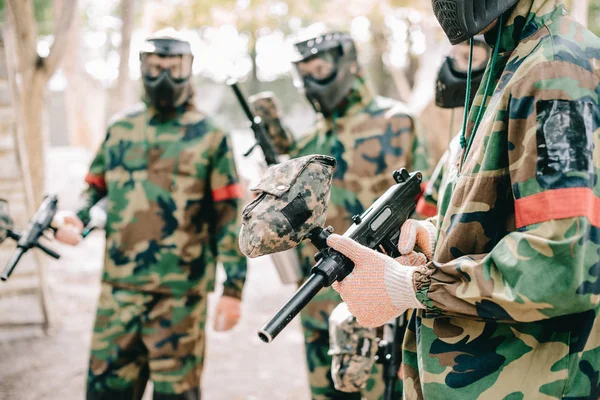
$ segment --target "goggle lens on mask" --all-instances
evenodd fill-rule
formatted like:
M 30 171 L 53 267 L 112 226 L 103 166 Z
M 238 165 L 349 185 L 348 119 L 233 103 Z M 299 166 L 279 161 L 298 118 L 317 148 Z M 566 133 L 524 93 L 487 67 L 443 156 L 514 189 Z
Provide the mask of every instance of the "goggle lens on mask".
M 141 60 L 141 66 L 142 74 L 146 77 L 152 79 L 158 78 L 165 70 L 167 72 L 173 80 L 184 80 L 190 77 L 192 70 L 192 55 L 164 56 L 157 54 L 143 54 Z

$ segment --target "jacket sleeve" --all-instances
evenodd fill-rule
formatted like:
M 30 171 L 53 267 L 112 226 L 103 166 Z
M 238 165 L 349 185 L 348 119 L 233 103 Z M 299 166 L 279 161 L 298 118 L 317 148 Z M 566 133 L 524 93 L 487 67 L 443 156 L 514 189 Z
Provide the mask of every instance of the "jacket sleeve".
M 110 135 L 110 129 L 97 152 L 92 162 L 85 180 L 87 186 L 81 194 L 79 200 L 79 204 L 76 213 L 85 226 L 90 222 L 90 209 L 100 200 L 107 195 L 107 186 L 105 177 L 107 157 L 106 150 L 107 152 L 106 145 Z
M 543 64 L 512 87 L 505 121 L 507 125 L 508 168 L 514 203 L 516 230 L 508 234 L 487 254 L 465 255 L 444 264 L 432 263 L 416 272 L 413 278 L 418 299 L 432 312 L 478 318 L 508 321 L 529 322 L 584 312 L 597 308 L 600 302 L 600 189 L 599 180 L 600 158 L 600 110 L 597 93 L 600 83 L 598 77 L 586 70 L 558 61 Z M 568 85 L 559 90 L 556 85 Z
M 217 138 L 217 144 L 212 156 L 211 163 L 210 185 L 215 215 L 213 231 L 215 236 L 218 257 L 224 267 L 227 277 L 224 283 L 224 290 L 223 295 L 240 298 L 246 277 L 247 267 L 247 259 L 241 252 L 238 245 L 238 237 L 240 230 L 240 223 L 239 216 L 242 210 L 243 192 L 239 181 L 229 137 L 219 131 Z

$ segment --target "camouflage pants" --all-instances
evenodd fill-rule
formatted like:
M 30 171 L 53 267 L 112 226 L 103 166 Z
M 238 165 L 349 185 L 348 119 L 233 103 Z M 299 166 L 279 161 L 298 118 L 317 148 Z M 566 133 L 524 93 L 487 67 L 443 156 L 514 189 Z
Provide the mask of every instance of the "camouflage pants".
M 327 288 L 322 290 L 301 313 L 301 321 L 304 332 L 306 357 L 308 368 L 309 383 L 311 388 L 312 398 L 316 400 L 332 399 L 357 400 L 364 398 L 368 400 L 382 400 L 385 386 L 382 371 L 382 367 L 379 363 L 373 366 L 372 373 L 362 394 L 341 392 L 336 390 L 331 376 L 331 368 L 332 358 L 328 355 L 329 343 L 328 318 L 332 311 L 341 301 L 340 295 L 331 288 Z M 396 383 L 394 398 L 401 399 L 402 387 L 401 382 Z
M 103 282 L 93 333 L 87 385 L 87 399 L 141 399 L 148 377 L 154 382 L 154 400 L 200 399 L 199 387 L 203 363 L 205 343 L 204 325 L 206 320 L 207 302 L 206 296 L 190 296 L 176 297 L 167 295 L 147 293 L 117 288 Z

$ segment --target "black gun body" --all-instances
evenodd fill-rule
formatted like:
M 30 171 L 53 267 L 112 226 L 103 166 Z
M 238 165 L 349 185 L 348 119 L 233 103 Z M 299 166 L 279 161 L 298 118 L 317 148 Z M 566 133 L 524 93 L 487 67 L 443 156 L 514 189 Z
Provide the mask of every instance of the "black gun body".
M 12 273 L 22 256 L 34 246 L 42 250 L 52 257 L 57 259 L 61 256 L 39 243 L 39 239 L 43 234 L 45 230 L 49 228 L 56 213 L 58 200 L 56 196 L 47 196 L 28 226 L 27 230 L 21 234 L 11 232 L 10 237 L 17 239 L 17 248 L 6 266 L 0 278 L 5 282 Z
M 360 216 L 353 217 L 354 223 L 343 235 L 363 245 L 372 249 L 384 252 L 392 257 L 396 257 L 398 253 L 397 246 L 400 228 L 416 208 L 416 200 L 421 191 L 422 174 L 418 172 L 410 174 L 404 169 L 393 174 L 397 184 L 389 189 L 370 207 Z M 318 261 L 307 281 L 312 284 L 301 286 L 294 295 L 263 327 L 259 332 L 259 337 L 267 343 L 273 340 L 277 335 L 323 287 L 329 287 L 336 281 L 341 281 L 352 272 L 354 265 L 352 261 L 342 254 L 324 245 L 329 232 L 321 229 L 319 237 L 311 237 L 312 242 L 319 248 Z
M 251 128 L 253 132 L 258 145 L 262 149 L 267 165 L 274 165 L 279 163 L 278 154 L 270 138 L 265 130 L 260 117 L 254 115 L 251 110 L 250 107 L 238 84 L 235 80 L 230 80 L 228 83 L 232 88 L 236 97 L 242 108 L 246 116 L 249 120 L 251 124 Z M 247 155 L 253 150 L 251 148 Z

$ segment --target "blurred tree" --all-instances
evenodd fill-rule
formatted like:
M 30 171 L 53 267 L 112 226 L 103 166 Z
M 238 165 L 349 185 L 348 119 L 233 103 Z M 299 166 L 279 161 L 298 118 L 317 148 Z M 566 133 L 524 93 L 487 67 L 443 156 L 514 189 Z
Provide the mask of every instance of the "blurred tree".
M 578 21 L 582 24 L 586 26 L 588 25 L 588 21 L 589 15 L 588 11 L 590 3 L 589 0 L 570 0 L 569 9 L 572 16 Z
M 133 0 L 120 0 L 120 7 L 121 29 L 121 41 L 119 51 L 119 71 L 116 94 L 116 107 L 120 110 L 132 104 L 133 98 L 131 88 L 131 83 L 129 77 L 129 58 L 131 50 L 131 41 L 134 24 L 135 10 L 136 2 Z
M 24 151 L 20 151 L 20 157 L 27 157 L 28 172 L 31 176 L 32 200 L 35 204 L 41 202 L 44 189 L 44 160 L 46 139 L 42 133 L 42 116 L 46 83 L 54 73 L 67 49 L 69 31 L 72 25 L 77 5 L 77 0 L 65 0 L 59 17 L 56 21 L 54 28 L 54 41 L 46 57 L 42 57 L 37 51 L 38 26 L 35 16 L 34 0 L 7 0 L 4 33 L 5 42 L 8 52 L 8 57 L 12 57 L 15 61 L 15 76 L 8 78 L 13 80 L 16 92 L 13 97 L 18 117 L 17 124 L 18 134 L 24 147 Z

